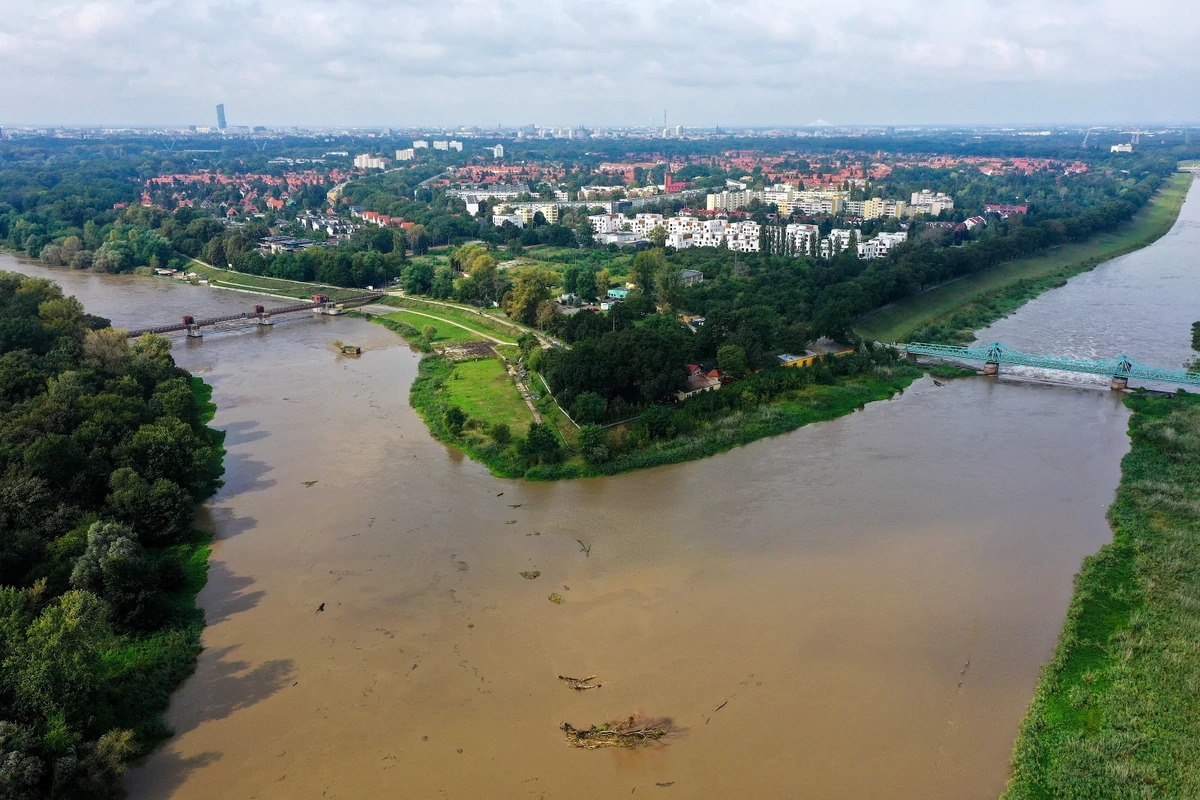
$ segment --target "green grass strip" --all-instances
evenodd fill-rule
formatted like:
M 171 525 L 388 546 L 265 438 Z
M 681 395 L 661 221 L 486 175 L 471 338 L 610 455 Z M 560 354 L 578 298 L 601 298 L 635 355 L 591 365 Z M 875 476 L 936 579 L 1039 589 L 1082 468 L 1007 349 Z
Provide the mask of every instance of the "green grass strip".
M 1173 396 L 1133 395 L 1125 401 L 1133 412 L 1129 427 L 1132 448 L 1122 461 L 1122 480 L 1109 513 L 1114 539 L 1084 561 L 1053 659 L 1046 665 L 1014 748 L 1012 776 L 1003 800 L 1191 800 L 1200 796 L 1200 396 L 1181 393 Z

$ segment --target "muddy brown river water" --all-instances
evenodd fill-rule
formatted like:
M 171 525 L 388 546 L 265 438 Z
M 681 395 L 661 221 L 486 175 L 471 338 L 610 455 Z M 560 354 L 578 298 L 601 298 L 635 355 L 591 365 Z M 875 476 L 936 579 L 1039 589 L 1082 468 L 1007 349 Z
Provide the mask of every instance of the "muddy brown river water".
M 1119 477 L 1127 414 L 1116 395 L 1102 389 L 977 379 L 936 387 L 926 378 L 890 402 L 701 461 L 606 479 L 540 484 L 502 480 L 431 438 L 406 401 L 419 357 L 383 327 L 352 319 L 319 317 L 177 343 L 176 359 L 215 386 L 216 426 L 228 431 L 227 483 L 202 516 L 217 535 L 208 585 L 199 597 L 209 621 L 196 674 L 178 691 L 168 717 L 177 734 L 127 779 L 132 798 L 604 798 L 635 795 L 724 798 L 996 798 L 1003 789 L 1017 727 L 1057 635 L 1080 561 L 1110 537 L 1104 516 Z M 253 296 L 150 279 L 50 270 L 0 255 L 0 268 L 54 277 L 95 312 L 124 325 L 249 307 Z M 671 717 L 683 731 L 667 745 L 633 751 L 580 751 L 565 746 L 559 723 L 580 727 L 633 714 Z M 574 693 L 555 676 L 598 674 L 600 690 Z M 342 359 L 330 346 L 335 337 L 364 346 L 361 359 Z M 1200 219 L 1194 192 L 1183 219 Z

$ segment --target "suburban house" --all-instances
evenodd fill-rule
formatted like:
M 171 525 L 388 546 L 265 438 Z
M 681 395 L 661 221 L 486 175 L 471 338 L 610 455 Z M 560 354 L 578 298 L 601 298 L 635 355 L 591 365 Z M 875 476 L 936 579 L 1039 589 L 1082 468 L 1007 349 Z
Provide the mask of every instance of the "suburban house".
M 692 269 L 683 269 L 682 282 L 684 286 L 690 286 L 694 284 L 702 282 L 704 278 L 703 272 Z
M 719 390 L 722 384 L 720 371 L 716 369 L 706 370 L 699 365 L 691 364 L 687 365 L 689 375 L 685 387 L 676 393 L 677 400 L 681 402 L 689 397 L 708 391 Z

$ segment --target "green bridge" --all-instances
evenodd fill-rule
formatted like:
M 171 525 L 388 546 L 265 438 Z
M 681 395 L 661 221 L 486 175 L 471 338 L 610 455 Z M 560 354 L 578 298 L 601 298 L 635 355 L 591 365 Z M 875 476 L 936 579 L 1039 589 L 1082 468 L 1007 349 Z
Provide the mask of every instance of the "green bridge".
M 1200 373 L 1176 369 L 1166 369 L 1146 365 L 1130 360 L 1126 355 L 1100 361 L 1025 353 L 1005 346 L 997 342 L 989 345 L 964 347 L 925 343 L 909 343 L 902 346 L 911 360 L 920 355 L 984 362 L 984 374 L 998 375 L 1000 365 L 1016 365 L 1098 375 L 1111 378 L 1112 389 L 1125 389 L 1130 378 L 1182 385 L 1200 386 Z

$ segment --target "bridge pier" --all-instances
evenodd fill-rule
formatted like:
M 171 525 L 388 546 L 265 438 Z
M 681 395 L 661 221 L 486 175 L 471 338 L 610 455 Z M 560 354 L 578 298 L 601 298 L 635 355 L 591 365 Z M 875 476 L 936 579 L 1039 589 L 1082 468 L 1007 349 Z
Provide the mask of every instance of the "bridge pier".
M 273 325 L 273 321 L 270 316 L 263 315 L 265 316 L 258 316 L 256 319 L 256 324 L 262 326 L 269 326 Z
M 985 363 L 983 370 L 983 375 L 988 376 L 998 376 L 1000 363 L 989 361 Z
M 189 324 L 185 329 L 187 338 L 200 339 L 203 335 L 199 326 Z
M 913 352 L 906 352 L 905 358 L 910 362 L 917 362 L 918 358 L 918 354 Z
M 1121 376 L 1113 375 L 1111 381 L 1110 388 L 1115 391 L 1120 391 L 1128 389 L 1128 378 L 1125 376 Z

